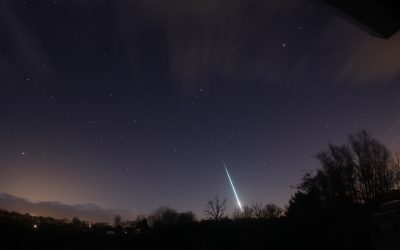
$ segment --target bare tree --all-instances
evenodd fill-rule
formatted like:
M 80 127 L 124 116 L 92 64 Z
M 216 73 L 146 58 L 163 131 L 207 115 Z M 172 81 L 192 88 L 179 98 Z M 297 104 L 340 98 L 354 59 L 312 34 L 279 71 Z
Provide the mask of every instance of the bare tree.
M 329 145 L 329 149 L 320 153 L 315 157 L 321 162 L 321 168 L 317 169 L 316 174 L 308 173 L 304 176 L 297 188 L 298 190 L 289 202 L 289 206 L 285 215 L 301 217 L 310 215 L 323 210 L 331 212 L 338 211 L 343 211 L 363 205 L 377 205 L 389 199 L 397 198 L 400 193 L 400 155 L 389 151 L 389 149 L 363 130 L 355 134 L 348 136 L 348 143 L 341 146 Z
M 222 200 L 221 201 L 218 195 L 214 197 L 214 199 L 208 201 L 208 202 L 206 205 L 205 211 L 204 211 L 207 218 L 209 219 L 218 220 L 222 219 L 225 213 L 226 208 L 225 206 L 226 202 L 226 198 L 225 198 Z
M 72 225 L 76 228 L 78 228 L 82 227 L 84 223 L 77 217 L 73 217 L 72 221 Z
M 400 152 L 396 152 L 392 154 L 392 155 L 390 167 L 390 171 L 392 171 L 393 172 L 394 182 L 393 188 L 397 190 L 399 190 L 400 188 Z
M 243 207 L 242 216 L 243 219 L 248 219 L 253 218 L 254 214 L 253 207 L 251 206 L 247 206 L 247 205 Z
M 357 164 L 359 186 L 362 200 L 367 203 L 376 199 L 387 193 L 392 189 L 393 189 L 396 183 L 395 174 L 391 168 L 390 170 L 391 156 L 390 151 L 382 144 L 373 138 L 366 131 L 362 130 L 355 135 L 350 135 L 348 140 L 355 154 L 355 161 Z
M 118 232 L 120 233 L 122 230 L 122 220 L 120 215 L 116 215 L 114 219 L 114 227 L 117 233 Z
M 264 218 L 269 219 L 276 219 L 282 216 L 284 211 L 283 210 L 283 209 L 278 206 L 274 204 L 267 204 L 264 208 L 264 213 L 263 211 L 264 217 Z
M 241 210 L 239 208 L 235 208 L 232 214 L 232 216 L 234 220 L 238 220 L 242 219 L 243 215 Z
M 120 227 L 122 224 L 122 220 L 120 215 L 116 215 L 114 219 L 114 227 Z
M 253 207 L 251 206 L 246 206 L 248 205 L 244 206 L 242 210 L 240 208 L 236 208 L 233 212 L 233 217 L 235 220 L 246 219 L 250 219 L 255 217 L 254 214 Z
M 252 210 L 252 216 L 257 219 L 260 219 L 264 217 L 265 212 L 261 203 L 256 202 L 252 202 L 250 206 Z
M 164 206 L 163 206 L 154 210 L 148 217 L 149 226 L 154 227 L 168 225 L 173 225 L 177 224 L 177 221 L 179 213 L 174 209 Z
M 238 219 L 273 219 L 278 218 L 282 216 L 284 210 L 278 206 L 274 204 L 268 204 L 264 206 L 262 203 L 257 202 L 253 202 L 248 206 L 244 206 L 242 211 L 239 209 L 234 210 L 233 214 L 233 218 L 237 220 Z
M 183 212 L 178 214 L 178 219 L 177 217 L 178 223 L 178 224 L 182 225 L 184 224 L 188 224 L 193 222 L 196 221 L 195 214 L 191 211 L 187 211 L 189 212 Z

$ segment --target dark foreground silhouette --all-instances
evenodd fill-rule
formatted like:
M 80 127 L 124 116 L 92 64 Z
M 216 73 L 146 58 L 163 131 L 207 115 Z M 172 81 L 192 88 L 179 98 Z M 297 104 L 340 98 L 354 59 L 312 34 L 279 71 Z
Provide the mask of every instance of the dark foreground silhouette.
M 0 220 L 2 245 L 2 249 L 135 249 L 334 249 L 353 248 L 372 249 L 366 228 L 362 226 L 361 218 L 341 221 L 320 221 L 318 225 L 313 223 L 306 224 L 291 221 L 286 218 L 282 218 L 266 220 L 262 219 L 230 219 L 195 221 L 172 225 L 159 225 L 148 229 L 145 223 L 142 229 L 136 228 L 119 228 L 103 225 L 93 225 L 89 227 L 72 223 L 66 223 L 48 218 L 39 218 L 2 211 Z

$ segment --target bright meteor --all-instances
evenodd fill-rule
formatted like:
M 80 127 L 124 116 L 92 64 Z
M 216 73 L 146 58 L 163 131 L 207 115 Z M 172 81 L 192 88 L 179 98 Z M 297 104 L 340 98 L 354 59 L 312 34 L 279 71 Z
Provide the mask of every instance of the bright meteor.
M 240 201 L 236 191 L 233 183 L 231 179 L 230 175 L 226 166 L 225 162 L 223 160 L 223 164 L 224 166 L 229 180 L 233 191 L 237 201 L 239 207 L 241 211 L 242 213 L 243 211 L 243 209 Z

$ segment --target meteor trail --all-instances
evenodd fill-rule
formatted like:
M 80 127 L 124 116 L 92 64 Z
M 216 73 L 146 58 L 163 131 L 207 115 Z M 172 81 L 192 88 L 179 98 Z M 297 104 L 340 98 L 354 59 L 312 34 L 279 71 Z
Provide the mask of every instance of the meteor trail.
M 231 179 L 230 175 L 226 166 L 225 162 L 223 160 L 223 164 L 224 166 L 229 180 L 235 196 L 239 207 L 241 211 L 242 213 L 243 211 L 242 206 L 236 191 L 233 183 Z

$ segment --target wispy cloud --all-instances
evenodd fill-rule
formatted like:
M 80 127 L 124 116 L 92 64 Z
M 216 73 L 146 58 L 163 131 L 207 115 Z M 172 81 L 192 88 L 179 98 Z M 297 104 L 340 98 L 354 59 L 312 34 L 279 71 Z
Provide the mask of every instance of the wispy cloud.
M 80 219 L 95 222 L 103 222 L 112 223 L 116 215 L 120 215 L 125 220 L 131 220 L 135 218 L 135 213 L 126 210 L 112 209 L 104 209 L 97 205 L 93 204 L 69 205 L 54 201 L 33 202 L 29 200 L 4 193 L 0 193 L 0 209 L 2 209 L 24 213 L 30 213 L 31 215 L 44 216 L 48 216 L 61 219 L 66 218 L 71 219 L 76 216 Z

